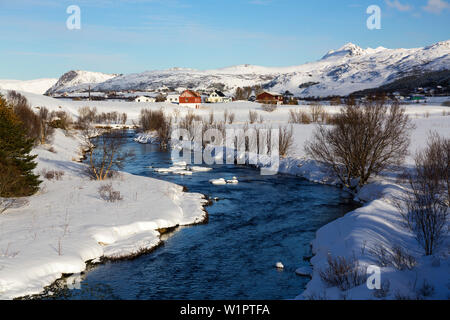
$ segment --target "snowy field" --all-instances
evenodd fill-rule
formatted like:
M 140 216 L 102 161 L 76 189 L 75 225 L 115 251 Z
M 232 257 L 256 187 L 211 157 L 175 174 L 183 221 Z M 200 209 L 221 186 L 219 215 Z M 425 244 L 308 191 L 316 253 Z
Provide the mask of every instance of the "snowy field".
M 116 204 L 109 204 L 98 198 L 97 190 L 101 183 L 80 177 L 83 165 L 73 161 L 80 157 L 77 137 L 67 137 L 61 132 L 57 132 L 53 145 L 57 153 L 48 152 L 45 146 L 37 148 L 39 171 L 46 169 L 62 170 L 66 173 L 61 181 L 51 182 L 45 181 L 41 192 L 29 199 L 29 204 L 22 208 L 10 210 L 0 217 L 0 298 L 10 298 L 38 292 L 65 273 L 78 273 L 84 270 L 86 261 L 105 257 L 118 257 L 134 253 L 157 244 L 159 239 L 156 229 L 199 222 L 204 218 L 201 195 L 183 193 L 181 188 L 165 182 L 125 174 L 113 182 L 114 187 L 122 193 L 124 200 Z M 390 289 L 386 299 L 405 297 L 413 298 L 425 281 L 435 287 L 432 299 L 450 299 L 448 276 L 450 269 L 448 248 L 450 243 L 448 238 L 440 252 L 431 258 L 424 258 L 412 234 L 402 226 L 400 215 L 392 204 L 392 197 L 402 192 L 403 186 L 396 184 L 396 172 L 387 172 L 373 180 L 358 193 L 357 199 L 366 203 L 363 207 L 327 225 L 318 231 L 313 246 L 313 279 L 298 299 L 320 298 L 335 299 L 376 299 L 364 284 L 344 293 L 336 288 L 327 288 L 321 280 L 319 273 L 326 265 L 328 255 L 354 257 L 367 266 L 376 264 L 368 249 L 381 243 L 391 247 L 398 244 L 407 248 L 409 253 L 416 257 L 418 264 L 412 271 L 400 271 L 390 267 L 382 268 L 382 280 L 389 281 Z M 128 114 L 128 124 L 136 122 L 142 108 L 163 109 L 168 113 L 184 115 L 188 110 L 167 103 L 99 102 L 61 100 L 24 92 L 33 107 L 45 106 L 51 110 L 66 110 L 76 118 L 78 109 L 85 106 L 96 107 L 99 113 L 115 111 Z M 441 101 L 433 101 L 426 105 L 409 105 L 405 108 L 416 126 L 412 134 L 410 150 L 411 154 L 406 160 L 405 166 L 411 166 L 413 153 L 425 146 L 428 133 L 434 130 L 444 137 L 450 137 L 450 116 L 444 114 L 450 113 L 450 108 L 440 106 Z M 281 160 L 281 172 L 300 176 L 316 182 L 331 184 L 335 183 L 316 163 L 306 158 L 303 148 L 305 141 L 311 137 L 315 125 L 294 125 L 295 142 L 294 147 L 288 158 Z M 304 108 L 307 112 L 307 106 L 282 106 L 272 113 L 264 112 L 259 104 L 247 102 L 236 102 L 228 104 L 210 104 L 194 112 L 207 118 L 212 111 L 217 121 L 223 120 L 225 110 L 236 115 L 235 125 L 241 125 L 248 121 L 249 111 L 255 111 L 262 116 L 264 124 L 276 126 L 288 123 L 290 109 Z M 329 113 L 337 113 L 340 107 L 325 107 Z

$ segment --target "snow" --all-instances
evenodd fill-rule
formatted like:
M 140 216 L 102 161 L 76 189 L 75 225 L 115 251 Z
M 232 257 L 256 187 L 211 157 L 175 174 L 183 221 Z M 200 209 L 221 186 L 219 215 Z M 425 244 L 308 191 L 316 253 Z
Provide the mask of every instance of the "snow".
M 114 78 L 119 75 L 115 74 L 107 74 L 99 72 L 84 71 L 80 70 L 70 71 L 61 76 L 57 82 L 50 88 L 49 87 L 47 93 L 50 94 L 66 92 L 74 92 L 85 91 L 92 87 L 96 84 L 101 83 Z
M 224 178 L 221 178 L 217 179 L 211 179 L 209 182 L 214 185 L 226 185 L 227 183 L 227 182 Z
M 389 49 L 381 47 L 374 49 L 370 48 L 364 49 L 354 44 L 350 43 L 337 50 L 331 50 L 321 59 L 317 61 L 298 66 L 284 67 L 266 67 L 250 65 L 241 65 L 211 70 L 200 70 L 177 68 L 165 70 L 157 70 L 119 76 L 89 73 L 85 71 L 76 71 L 75 80 L 68 81 L 64 78 L 73 78 L 65 75 L 60 79 L 60 84 L 52 88 L 51 92 L 68 92 L 85 91 L 90 83 L 93 91 L 100 91 L 104 92 L 133 90 L 148 91 L 156 91 L 171 87 L 180 92 L 189 87 L 195 90 L 213 90 L 217 84 L 223 84 L 225 94 L 234 93 L 237 87 L 264 85 L 265 89 L 281 93 L 287 90 L 298 96 L 305 97 L 317 96 L 346 95 L 356 91 L 377 87 L 391 82 L 412 73 L 416 74 L 420 71 L 435 71 L 447 69 L 450 64 L 450 40 L 446 40 L 427 47 L 407 49 Z M 301 84 L 318 83 L 306 88 L 300 88 Z
M 44 181 L 40 193 L 28 198 L 28 204 L 19 208 L 10 209 L 0 216 L 0 299 L 10 299 L 21 296 L 40 293 L 44 287 L 51 284 L 64 274 L 76 274 L 85 270 L 87 261 L 97 261 L 101 258 L 117 259 L 134 255 L 153 248 L 160 243 L 159 229 L 200 223 L 207 217 L 202 207 L 206 202 L 200 194 L 184 193 L 182 187 L 163 181 L 122 173 L 120 177 L 112 181 L 113 188 L 121 193 L 123 200 L 115 203 L 107 203 L 98 196 L 98 188 L 107 182 L 92 181 L 83 175 L 84 165 L 74 161 L 80 158 L 79 141 L 76 135 L 67 137 L 62 131 L 57 130 L 52 145 L 56 153 L 50 152 L 46 146 L 37 147 L 34 151 L 38 156 L 37 173 L 44 169 L 49 170 L 65 171 L 61 181 Z
M 23 91 L 32 93 L 37 94 L 43 94 L 52 86 L 57 82 L 57 79 L 45 78 L 46 79 L 26 80 L 25 81 L 19 80 L 4 80 L 0 79 L 0 89 L 6 90 L 10 90 Z
M 71 161 L 79 157 L 76 137 L 67 137 L 59 130 L 54 142 L 55 155 L 42 146 L 35 151 L 39 154 L 39 170 L 46 169 L 65 170 L 63 181 L 44 182 L 44 191 L 29 199 L 29 204 L 22 208 L 12 209 L 0 217 L 0 298 L 10 298 L 32 293 L 36 293 L 65 273 L 78 273 L 85 269 L 85 261 L 98 259 L 103 256 L 113 258 L 135 253 L 158 244 L 159 240 L 156 229 L 199 222 L 203 217 L 200 195 L 183 193 L 180 187 L 165 182 L 123 174 L 122 178 L 113 182 L 114 188 L 121 191 L 124 201 L 113 204 L 106 203 L 98 197 L 97 190 L 101 183 L 86 180 L 79 176 L 83 168 L 81 164 Z M 413 294 L 426 280 L 435 287 L 434 299 L 449 299 L 448 285 L 449 259 L 447 250 L 449 242 L 433 257 L 425 257 L 413 236 L 401 223 L 401 218 L 392 201 L 394 196 L 404 191 L 404 186 L 397 181 L 397 172 L 388 171 L 373 179 L 356 196 L 356 200 L 363 202 L 364 206 L 325 226 L 318 231 L 312 245 L 314 256 L 311 261 L 312 267 L 312 279 L 303 293 L 297 298 L 304 299 L 315 296 L 325 296 L 330 299 L 375 299 L 373 293 L 364 285 L 350 290 L 344 293 L 336 288 L 327 288 L 322 282 L 319 273 L 326 265 L 328 255 L 354 257 L 363 265 L 377 264 L 368 249 L 381 243 L 391 247 L 397 244 L 404 246 L 419 262 L 413 270 L 400 271 L 390 267 L 381 268 L 382 279 L 390 281 L 390 291 L 386 299 L 395 299 L 396 295 Z M 413 164 L 413 154 L 425 146 L 429 132 L 436 131 L 442 136 L 450 137 L 450 117 L 442 115 L 450 109 L 439 105 L 449 97 L 439 97 L 424 104 L 404 105 L 415 126 L 411 138 L 410 154 L 404 164 L 405 169 Z M 304 178 L 314 182 L 333 185 L 338 182 L 319 164 L 307 158 L 303 148 L 307 140 L 311 138 L 315 125 L 293 125 L 295 141 L 289 157 L 280 160 L 280 172 Z M 248 102 L 236 102 L 227 104 L 206 105 L 194 112 L 206 118 L 213 111 L 217 120 L 222 120 L 224 111 L 236 113 L 236 120 L 232 126 L 241 128 L 248 120 L 249 111 L 255 111 L 264 118 L 264 125 L 276 127 L 287 123 L 290 109 L 302 109 L 308 112 L 308 106 L 280 106 L 273 113 L 263 112 L 260 104 Z M 96 107 L 99 112 L 115 111 L 128 113 L 129 124 L 137 120 L 142 105 L 133 102 L 87 101 L 61 100 L 25 92 L 33 107 L 45 106 L 51 110 L 66 110 L 76 117 L 78 109 L 85 106 Z M 162 108 L 169 114 L 179 111 L 181 117 L 189 111 L 169 103 L 155 103 L 145 107 L 155 110 Z M 187 170 L 192 173 L 205 171 L 199 167 L 187 167 L 185 163 L 174 163 L 172 168 L 155 169 L 161 173 Z M 140 142 L 152 142 L 155 137 L 152 133 L 139 135 Z M 325 106 L 326 112 L 333 113 L 339 112 L 340 106 Z M 226 186 L 227 180 L 218 178 L 213 181 Z M 62 247 L 62 256 L 57 253 L 59 242 Z

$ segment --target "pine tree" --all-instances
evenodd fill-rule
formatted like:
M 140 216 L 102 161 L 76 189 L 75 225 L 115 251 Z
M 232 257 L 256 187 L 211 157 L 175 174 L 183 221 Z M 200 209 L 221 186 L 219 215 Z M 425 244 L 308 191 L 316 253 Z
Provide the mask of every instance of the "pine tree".
M 35 193 L 39 188 L 40 183 L 39 176 L 34 174 L 33 171 L 37 164 L 33 160 L 37 157 L 30 154 L 34 144 L 33 140 L 27 138 L 26 129 L 0 94 L 0 197 L 18 197 L 29 196 Z

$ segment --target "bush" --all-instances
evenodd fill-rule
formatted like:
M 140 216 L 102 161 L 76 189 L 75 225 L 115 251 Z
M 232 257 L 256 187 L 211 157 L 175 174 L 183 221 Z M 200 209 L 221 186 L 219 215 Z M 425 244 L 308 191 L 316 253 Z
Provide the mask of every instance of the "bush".
M 53 180 L 60 181 L 64 175 L 65 174 L 64 171 L 60 171 L 52 170 L 48 171 L 44 169 L 44 170 L 41 171 L 41 175 L 46 179 L 51 181 Z
M 291 125 L 290 130 L 286 127 L 279 128 L 279 152 L 281 157 L 286 157 L 292 147 L 293 143 L 293 129 Z
M 251 111 L 250 109 L 249 114 L 249 120 L 250 124 L 253 124 L 257 122 L 258 118 L 258 113 L 255 111 Z
M 235 113 L 230 113 L 228 117 L 228 121 L 230 125 L 233 124 L 233 123 L 235 119 Z
M 82 137 L 84 141 L 82 145 L 83 150 L 86 150 L 86 155 L 88 159 L 88 165 L 86 168 L 87 174 L 93 179 L 102 181 L 110 178 L 110 173 L 116 169 L 122 169 L 126 160 L 133 157 L 134 155 L 132 151 L 124 151 L 123 146 L 126 141 L 126 132 L 121 130 L 116 130 L 108 131 L 101 135 L 94 129 L 89 127 L 83 131 Z
M 399 270 L 404 270 L 406 269 L 411 270 L 415 267 L 417 263 L 416 259 L 399 246 L 395 246 L 391 249 L 388 249 L 381 245 L 371 248 L 369 252 L 376 258 L 378 266 L 385 267 L 391 266 Z
M 324 270 L 320 271 L 320 276 L 322 280 L 327 286 L 332 287 L 338 287 L 340 290 L 345 291 L 363 284 L 366 282 L 367 278 L 366 268 L 360 266 L 358 261 L 355 258 L 349 259 L 342 257 L 333 258 L 330 254 L 328 257 L 328 267 Z
M 446 101 L 442 103 L 442 106 L 449 107 L 450 107 L 450 100 L 448 101 Z
M 70 127 L 73 122 L 72 118 L 69 113 L 68 113 L 64 111 L 53 111 L 50 115 L 51 120 L 50 125 L 52 128 L 57 129 L 61 129 L 67 131 Z
M 336 115 L 333 120 L 333 128 L 320 125 L 313 135 L 313 139 L 306 143 L 305 150 L 308 155 L 315 160 L 323 163 L 330 168 L 339 179 L 344 187 L 354 191 L 366 184 L 371 176 L 378 174 L 386 168 L 392 165 L 400 165 L 407 154 L 410 141 L 410 131 L 413 127 L 404 109 L 400 108 L 398 104 L 392 105 L 389 109 L 381 100 L 361 105 L 348 105 L 341 110 L 340 114 Z
M 140 116 L 139 121 L 140 126 L 143 131 L 157 131 L 163 126 L 165 122 L 165 118 L 163 110 L 159 110 L 155 111 L 146 109 L 142 109 L 141 112 Z
M 289 117 L 289 123 L 294 124 L 309 124 L 311 123 L 311 119 L 309 115 L 305 112 L 299 109 L 297 110 L 290 110 Z
M 108 183 L 110 184 L 101 185 L 103 186 L 99 187 L 98 192 L 100 196 L 101 199 L 108 202 L 117 202 L 123 200 L 123 198 L 121 195 L 120 191 L 115 191 L 113 188 L 112 183 Z
M 41 127 L 40 140 L 41 144 L 45 144 L 45 143 L 50 141 L 51 138 L 54 133 L 54 129 L 50 124 L 50 114 L 48 109 L 44 107 L 41 107 L 39 111 L 39 118 L 41 122 Z
M 324 109 L 322 105 L 318 104 L 314 104 L 309 106 L 312 120 L 312 122 L 316 123 L 320 121 L 319 120 L 321 116 L 324 112 Z
M 426 255 L 432 255 L 448 234 L 448 228 L 447 224 L 450 199 L 450 139 L 441 137 L 436 134 L 432 134 L 429 139 L 427 148 L 423 151 L 416 154 L 415 161 L 415 169 L 413 173 L 405 174 L 409 183 L 410 189 L 397 205 L 401 213 L 408 228 L 414 233 L 419 244 L 423 247 Z
M 267 103 L 262 105 L 262 109 L 263 111 L 271 113 L 277 110 L 278 106 L 277 104 L 276 104 Z
M 9 91 L 7 97 L 8 104 L 11 106 L 14 112 L 23 126 L 26 132 L 27 137 L 35 142 L 40 141 L 41 133 L 41 120 L 38 115 L 34 113 L 30 106 L 26 97 L 15 91 Z

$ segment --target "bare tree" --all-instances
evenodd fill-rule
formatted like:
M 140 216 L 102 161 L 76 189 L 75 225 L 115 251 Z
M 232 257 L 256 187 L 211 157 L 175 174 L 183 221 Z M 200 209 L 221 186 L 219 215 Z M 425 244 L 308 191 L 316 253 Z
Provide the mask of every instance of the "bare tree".
M 93 179 L 102 181 L 108 179 L 112 174 L 114 170 L 122 169 L 125 161 L 134 155 L 132 151 L 124 151 L 123 146 L 126 141 L 126 131 L 120 130 L 108 130 L 102 134 L 91 127 L 89 127 L 83 131 L 83 138 L 84 140 L 83 147 L 86 153 L 88 160 L 87 172 Z
M 43 107 L 41 107 L 39 111 L 39 118 L 41 122 L 41 126 L 40 140 L 41 144 L 44 144 L 49 141 L 50 137 L 52 136 L 54 132 L 54 128 L 50 125 L 51 117 L 50 119 L 50 114 L 47 108 Z
M 436 134 L 432 134 L 429 139 L 426 149 L 416 154 L 415 161 L 415 169 L 413 173 L 406 174 L 410 188 L 407 192 L 405 197 L 396 204 L 403 216 L 405 223 L 415 235 L 417 240 L 424 250 L 426 255 L 432 255 L 442 242 L 447 235 L 449 230 L 447 225 L 450 199 L 449 179 L 450 173 L 450 139 L 441 137 Z
M 316 123 L 319 122 L 321 115 L 324 111 L 324 109 L 322 105 L 318 103 L 315 103 L 309 106 L 312 120 L 312 122 Z
M 279 130 L 279 150 L 280 156 L 285 157 L 287 156 L 293 144 L 293 128 L 292 125 L 289 129 L 286 127 L 280 127 Z
M 249 118 L 250 124 L 253 124 L 257 121 L 258 117 L 258 113 L 255 111 L 251 111 L 250 109 L 249 114 Z
M 314 159 L 327 165 L 339 179 L 343 186 L 353 191 L 367 183 L 370 177 L 379 173 L 389 166 L 401 164 L 407 154 L 410 141 L 410 130 L 414 128 L 404 110 L 397 103 L 388 108 L 382 100 L 368 102 L 363 105 L 348 105 L 333 119 L 333 127 L 319 125 L 313 136 L 312 140 L 307 142 L 305 149 L 306 153 Z
M 26 129 L 27 137 L 31 139 L 35 142 L 40 142 L 41 128 L 41 122 L 38 115 L 34 113 L 26 97 L 19 93 L 15 91 L 8 91 L 7 98 L 8 103 L 12 107 L 14 112 L 18 117 L 23 124 L 25 131 Z

